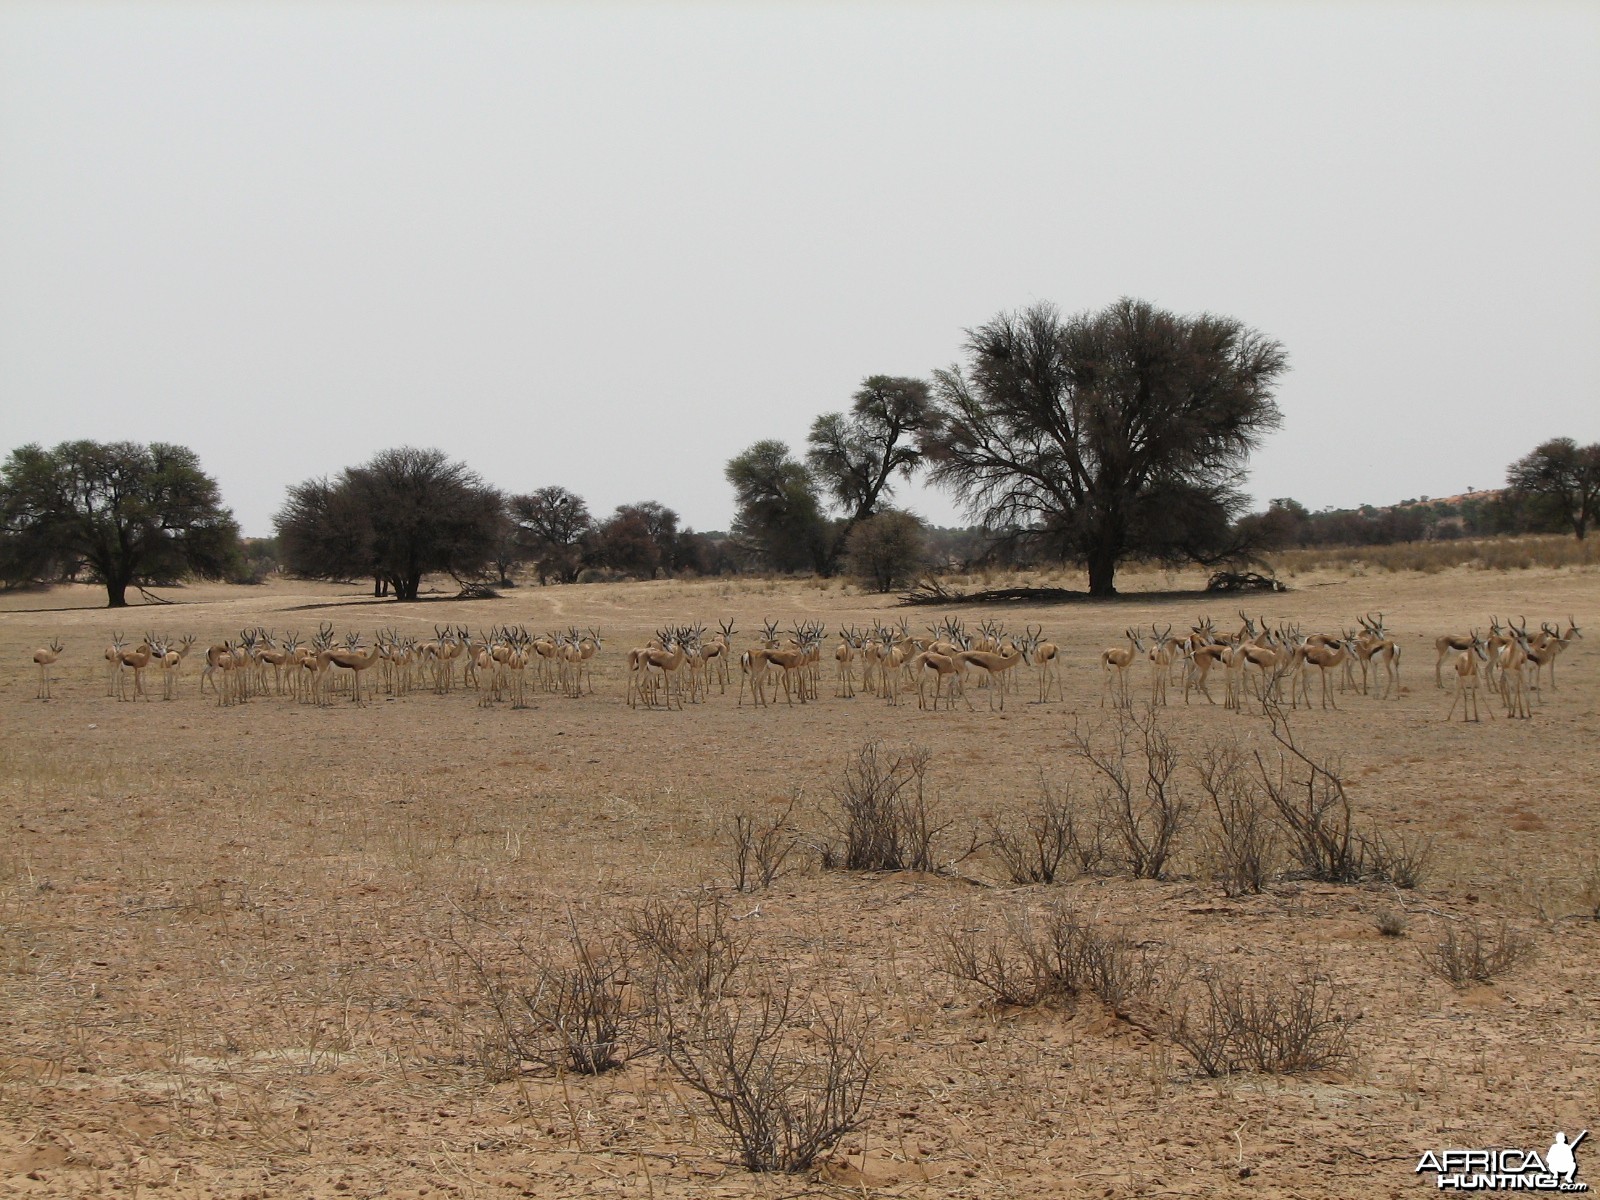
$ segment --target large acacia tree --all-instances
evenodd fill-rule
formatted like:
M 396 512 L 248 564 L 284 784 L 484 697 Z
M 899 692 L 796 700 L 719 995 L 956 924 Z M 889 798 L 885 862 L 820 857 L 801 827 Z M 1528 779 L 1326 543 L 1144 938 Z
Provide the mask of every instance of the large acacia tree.
M 201 470 L 197 456 L 185 447 L 162 443 L 73 441 L 48 450 L 34 443 L 13 451 L 0 469 L 0 560 L 10 581 L 65 574 L 85 563 L 106 587 L 109 607 L 125 607 L 127 588 L 194 575 L 219 578 L 238 555 L 238 529 L 229 511 L 221 505 L 217 483 Z
M 1547 441 L 1508 467 L 1508 481 L 1513 491 L 1523 496 L 1535 498 L 1572 529 L 1578 541 L 1584 539 L 1589 525 L 1600 517 L 1600 443 L 1581 448 L 1573 439 L 1564 437 Z
M 476 576 L 492 561 L 504 519 L 504 498 L 464 464 L 452 461 L 440 450 L 405 447 L 381 452 L 365 465 L 345 469 L 336 479 L 313 479 L 290 488 L 287 502 L 275 517 L 283 563 L 294 573 L 313 578 L 348 579 L 365 576 L 375 579 L 375 594 L 392 593 L 397 600 L 416 600 L 424 574 L 444 571 L 461 580 Z
M 1228 317 L 1183 317 L 1125 298 L 1101 311 L 1064 318 L 1048 303 L 1001 315 L 967 335 L 967 362 L 936 373 L 934 388 L 939 427 L 925 438 L 934 480 L 951 488 L 975 518 L 1005 535 L 1034 539 L 1048 552 L 1087 565 L 1091 595 L 1114 595 L 1117 565 L 1132 556 L 1214 563 L 1239 549 L 1230 525 L 1245 501 L 1239 488 L 1248 454 L 1281 419 L 1272 395 L 1288 364 L 1282 345 Z

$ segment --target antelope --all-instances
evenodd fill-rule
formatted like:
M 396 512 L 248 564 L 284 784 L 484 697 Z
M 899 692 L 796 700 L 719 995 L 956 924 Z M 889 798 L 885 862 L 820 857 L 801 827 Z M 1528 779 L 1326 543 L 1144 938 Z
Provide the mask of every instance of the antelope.
M 1486 648 L 1488 655 L 1488 660 L 1484 669 L 1485 683 L 1492 687 L 1497 686 L 1495 678 L 1501 653 L 1507 645 L 1511 644 L 1514 640 L 1510 635 L 1503 632 L 1497 616 L 1491 615 L 1489 630 L 1489 636 L 1486 640 Z
M 545 691 L 556 691 L 560 688 L 559 675 L 563 643 L 560 635 L 553 631 L 532 640 L 531 649 L 537 660 L 537 666 L 540 685 Z M 551 670 L 554 663 L 556 670 Z
M 504 665 L 508 677 L 512 709 L 526 709 L 526 668 L 530 657 L 532 637 L 520 626 L 516 631 L 508 629 L 504 633 L 508 646 L 508 653 Z M 573 666 L 574 681 L 580 681 L 583 662 L 581 645 L 573 647 L 577 656 Z
M 486 708 L 500 699 L 502 679 L 500 668 L 501 660 L 497 655 L 504 652 L 499 642 L 499 630 L 495 629 L 467 647 L 464 675 L 470 673 L 475 688 L 479 693 L 478 705 Z M 488 677 L 487 687 L 482 679 L 486 672 Z
M 1479 722 L 1480 718 L 1478 706 L 1479 664 L 1488 660 L 1487 648 L 1475 630 L 1468 640 L 1468 646 L 1457 654 L 1453 665 L 1457 680 L 1456 690 L 1446 720 L 1451 720 L 1458 702 L 1462 702 L 1463 721 Z
M 704 646 L 702 650 L 704 662 L 705 682 L 708 691 L 712 672 L 715 671 L 719 684 L 719 694 L 725 694 L 728 681 L 728 661 L 732 654 L 732 639 L 738 632 L 734 627 L 733 621 L 719 621 L 719 629 Z
M 862 636 L 853 626 L 848 630 L 841 628 L 839 635 L 840 640 L 834 651 L 836 666 L 836 698 L 855 698 L 855 678 L 854 661 L 862 642 Z
M 910 668 L 915 678 L 919 709 L 926 708 L 925 697 L 925 684 L 931 672 L 934 683 L 933 711 L 937 711 L 941 692 L 945 680 L 949 681 L 945 694 L 947 706 L 953 709 L 954 700 L 958 692 L 969 711 L 973 710 L 962 685 L 960 664 L 956 657 L 942 654 L 932 650 L 926 650 L 915 655 L 910 662 Z
M 1540 667 L 1548 666 L 1551 690 L 1556 690 L 1555 673 L 1556 660 L 1574 640 L 1582 640 L 1582 635 L 1573 618 L 1569 616 L 1567 632 L 1563 635 L 1559 630 L 1559 621 L 1553 626 L 1544 623 L 1538 645 L 1539 651 L 1548 651 L 1548 656 L 1540 655 Z
M 187 634 L 182 639 L 178 647 L 174 649 L 168 643 L 159 659 L 163 684 L 163 700 L 176 699 L 178 674 L 182 661 L 197 640 L 193 634 Z
M 1475 632 L 1469 635 L 1457 635 L 1445 634 L 1436 639 L 1435 643 L 1437 655 L 1435 669 L 1436 687 L 1443 689 L 1444 685 L 1441 673 L 1442 664 L 1450 657 L 1472 649 L 1475 643 L 1480 640 Z
M 1241 672 L 1249 666 L 1255 666 L 1260 673 L 1260 697 L 1264 702 L 1272 698 L 1284 671 L 1290 664 L 1294 654 L 1285 646 L 1275 646 L 1264 627 L 1260 636 L 1267 643 L 1247 642 L 1238 647 L 1239 653 L 1237 664 Z
M 33 663 L 38 668 L 39 682 L 36 691 L 36 698 L 48 700 L 52 696 L 50 668 L 58 659 L 65 647 L 57 638 L 53 637 L 48 647 L 43 647 L 35 650 L 32 656 Z
M 1299 659 L 1298 685 L 1291 683 L 1292 697 L 1297 708 L 1298 700 L 1295 690 L 1304 695 L 1309 710 L 1309 688 L 1306 678 L 1306 669 L 1313 666 L 1319 670 L 1321 691 L 1321 707 L 1325 709 L 1331 707 L 1337 710 L 1337 704 L 1331 697 L 1328 686 L 1327 673 L 1329 669 L 1343 665 L 1356 653 L 1353 639 L 1348 639 L 1329 644 L 1325 642 L 1313 643 L 1308 640 L 1300 646 Z
M 582 693 L 582 684 L 586 681 L 588 693 L 593 694 L 593 686 L 591 666 L 592 661 L 603 646 L 600 634 L 597 628 L 591 626 L 578 643 L 578 652 L 574 696 Z
M 284 695 L 283 673 L 285 665 L 293 665 L 293 652 L 291 648 L 291 642 L 296 640 L 293 633 L 286 639 L 282 650 L 275 645 L 273 635 L 264 631 L 258 631 L 264 646 L 258 653 L 257 658 L 260 665 L 259 690 L 265 691 L 265 667 L 270 665 L 273 670 L 275 695 Z
M 1146 653 L 1152 668 L 1152 704 L 1167 704 L 1166 693 L 1171 671 L 1171 665 L 1181 640 L 1172 638 L 1170 623 L 1164 631 L 1158 631 L 1152 622 L 1153 642 Z
M 635 691 L 642 696 L 645 684 L 650 686 L 650 706 L 654 705 L 654 686 L 650 679 L 650 671 L 660 671 L 665 692 L 665 706 L 670 710 L 672 702 L 672 682 L 688 658 L 687 631 L 678 628 L 669 635 L 666 631 L 657 631 L 657 638 L 661 644 L 661 649 L 647 647 L 634 652 L 630 659 L 630 698 Z M 681 686 L 677 705 L 682 709 Z
M 117 695 L 117 683 L 121 668 L 121 657 L 126 645 L 123 635 L 119 632 L 114 632 L 110 644 L 103 653 L 107 669 L 107 696 Z
M 243 701 L 243 695 L 235 682 L 238 672 L 237 661 L 234 657 L 234 642 L 219 642 L 205 648 L 205 670 L 200 671 L 200 694 L 205 694 L 205 680 L 211 680 L 211 691 L 215 692 L 219 708 Z M 219 686 L 213 675 L 222 671 L 222 682 Z
M 1214 705 L 1216 701 L 1207 688 L 1208 672 L 1219 662 L 1224 663 L 1225 670 L 1227 657 L 1234 647 L 1218 643 L 1209 643 L 1191 649 L 1188 655 L 1185 673 L 1184 702 L 1188 705 L 1191 689 L 1205 695 L 1208 701 Z
M 897 630 L 889 630 L 892 640 L 879 662 L 883 678 L 883 696 L 896 704 L 905 680 L 906 669 L 909 662 L 921 649 L 909 633 L 906 621 L 902 617 Z
M 869 635 L 864 640 L 861 651 L 862 661 L 862 689 L 876 695 L 880 694 L 883 674 L 883 661 L 892 643 L 892 638 L 888 631 L 880 624 L 875 626 Z
M 750 680 L 753 698 L 758 706 L 766 706 L 765 678 L 768 667 L 776 667 L 781 673 L 780 678 L 788 704 L 793 706 L 794 681 L 799 675 L 799 692 L 802 705 L 808 700 L 802 673 L 812 661 L 813 634 L 810 630 L 801 632 L 799 644 L 784 648 L 774 646 L 751 648 L 741 656 L 741 666 L 745 676 Z M 740 699 L 741 706 L 743 698 L 743 685 L 742 681 Z
M 310 645 L 300 652 L 300 666 L 303 673 L 302 684 L 298 690 L 301 696 L 320 706 L 323 702 L 322 692 L 330 661 L 325 657 L 333 649 L 333 627 L 331 623 L 322 623 L 316 636 L 311 639 Z
M 1064 701 L 1059 668 L 1059 647 L 1055 642 L 1042 640 L 1042 625 L 1036 630 L 1029 626 L 1028 633 L 1034 665 L 1038 674 L 1041 704 L 1048 702 L 1050 686 L 1053 680 L 1059 698 Z
M 1100 659 L 1104 675 L 1101 702 L 1101 707 L 1105 707 L 1106 697 L 1112 693 L 1113 671 L 1116 672 L 1116 694 L 1113 707 L 1131 707 L 1131 698 L 1127 690 L 1126 674 L 1136 656 L 1145 650 L 1142 635 L 1129 628 L 1124 631 L 1129 645 L 1120 647 L 1110 647 L 1101 652 Z
M 1527 668 L 1530 648 L 1526 632 L 1526 618 L 1521 628 L 1511 624 L 1511 639 L 1500 649 L 1498 664 L 1501 696 L 1509 718 L 1532 718 L 1527 696 Z
M 132 670 L 135 683 L 134 700 L 142 696 L 149 700 L 143 686 L 142 677 L 153 658 L 153 634 L 147 633 L 141 643 L 131 651 L 123 651 L 119 657 L 118 685 L 117 690 L 119 700 L 126 699 L 123 669 Z
M 1375 675 L 1378 662 L 1382 664 L 1385 674 L 1384 690 L 1378 699 L 1386 699 L 1393 691 L 1398 699 L 1398 680 L 1401 649 L 1398 644 L 1388 637 L 1384 627 L 1382 612 L 1374 622 L 1369 617 L 1358 618 L 1365 632 L 1357 645 L 1357 660 L 1362 670 L 1362 693 L 1368 694 L 1367 669 L 1371 665 Z
M 358 649 L 359 634 L 351 634 L 347 639 L 347 647 L 344 651 L 328 650 L 319 655 L 327 664 L 351 671 L 353 680 L 352 700 L 359 706 L 362 702 L 362 674 L 377 662 L 382 651 L 376 637 L 371 649 L 363 655 Z
M 986 677 L 1000 694 L 1000 709 L 1004 709 L 1005 686 L 1004 681 L 1005 674 L 1020 663 L 1028 663 L 1029 659 L 1027 647 L 1013 644 L 1009 653 L 1005 654 L 975 650 L 963 651 L 953 657 L 958 666 L 975 666 L 986 672 Z M 990 710 L 994 708 L 994 698 L 992 690 L 990 696 Z

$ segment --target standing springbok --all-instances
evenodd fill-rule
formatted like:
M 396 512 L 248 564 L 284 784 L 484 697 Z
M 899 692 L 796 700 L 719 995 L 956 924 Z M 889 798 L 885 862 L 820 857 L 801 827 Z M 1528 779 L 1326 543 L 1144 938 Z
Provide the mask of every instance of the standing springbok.
M 36 698 L 47 700 L 51 698 L 51 668 L 65 648 L 58 638 L 52 638 L 49 646 L 36 649 L 32 656 L 33 663 L 38 668 L 39 682 L 36 691 Z

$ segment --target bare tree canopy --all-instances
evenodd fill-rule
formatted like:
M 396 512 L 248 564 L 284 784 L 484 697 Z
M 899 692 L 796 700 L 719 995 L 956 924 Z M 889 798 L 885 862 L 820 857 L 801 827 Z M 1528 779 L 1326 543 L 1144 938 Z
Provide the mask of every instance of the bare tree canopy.
M 1237 551 L 1230 520 L 1244 505 L 1239 487 L 1248 455 L 1280 420 L 1272 389 L 1288 366 L 1283 346 L 1233 319 L 1209 315 L 1185 318 L 1126 297 L 1102 311 L 1062 319 L 1054 306 L 1042 303 L 968 331 L 967 364 L 936 372 L 934 388 L 940 427 L 924 440 L 936 481 L 952 489 L 974 517 L 1002 534 L 1038 539 L 1051 553 L 1088 564 L 1091 594 L 1111 595 L 1118 563 L 1134 555 L 1210 563 Z
M 1541 500 L 1557 513 L 1580 541 L 1585 538 L 1588 525 L 1600 515 L 1600 443 L 1580 448 L 1573 439 L 1564 437 L 1547 441 L 1508 467 L 1508 482 L 1515 491 Z
M 0 471 L 0 562 L 8 579 L 38 578 L 69 571 L 86 562 L 107 588 L 109 607 L 125 607 L 127 587 L 175 579 L 187 574 L 219 578 L 238 554 L 238 529 L 228 509 L 222 507 L 217 483 L 201 470 L 197 456 L 185 447 L 161 443 L 73 441 L 49 451 L 34 443 L 13 451 Z
M 480 575 L 493 557 L 504 514 L 504 498 L 464 464 L 450 461 L 441 450 L 405 447 L 381 452 L 365 465 L 345 469 L 336 480 L 311 480 L 290 488 L 286 504 L 275 517 L 284 563 L 292 572 L 314 578 L 373 577 L 379 595 L 391 589 L 397 600 L 416 600 L 423 574 L 446 571 L 460 579 Z
M 926 539 L 923 523 L 910 513 L 894 510 L 887 510 L 871 516 L 854 526 L 847 538 L 846 561 L 851 573 L 881 594 L 908 584 L 923 567 L 926 559 Z

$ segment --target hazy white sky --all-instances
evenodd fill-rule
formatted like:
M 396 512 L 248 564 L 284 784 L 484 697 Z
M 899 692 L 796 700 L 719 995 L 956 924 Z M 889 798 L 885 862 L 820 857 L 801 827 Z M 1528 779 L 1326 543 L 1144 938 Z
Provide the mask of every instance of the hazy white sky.
M 1600 4 L 957 4 L 107 3 L 0 0 L 0 449 L 79 438 L 178 441 L 197 450 L 248 533 L 267 533 L 286 486 L 404 443 L 439 446 L 513 492 L 558 482 L 603 514 L 622 501 L 660 499 L 697 528 L 726 528 L 733 507 L 722 464 L 758 437 L 781 437 L 799 449 L 814 415 L 842 407 L 866 374 L 923 374 L 959 359 L 964 329 L 1040 299 L 1080 312 L 1130 294 L 1180 312 L 1228 313 L 1285 343 L 1293 366 L 1279 393 L 1286 424 L 1255 459 L 1251 490 L 1324 507 L 1500 485 L 1505 465 L 1550 435 L 1600 440 Z M 912 504 L 940 524 L 958 519 L 943 495 L 916 492 Z

